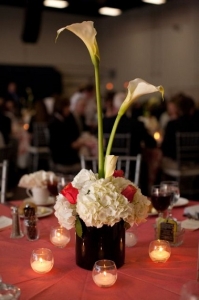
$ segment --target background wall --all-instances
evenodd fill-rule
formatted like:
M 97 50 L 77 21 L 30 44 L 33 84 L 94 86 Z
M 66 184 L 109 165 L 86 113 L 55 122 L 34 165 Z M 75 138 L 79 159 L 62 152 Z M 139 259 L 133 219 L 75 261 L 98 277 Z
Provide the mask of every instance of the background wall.
M 182 91 L 192 95 L 199 103 L 199 41 L 198 37 L 199 19 L 199 2 L 195 0 L 178 0 L 178 1 L 160 6 L 151 6 L 126 13 L 116 18 L 105 18 L 93 20 L 97 31 L 97 40 L 99 45 L 101 58 L 102 93 L 108 80 L 113 82 L 117 91 L 122 90 L 124 82 L 140 77 L 156 85 L 163 84 L 167 97 Z M 24 9 L 0 6 L 0 64 L 29 65 L 51 66 L 60 71 L 63 76 L 64 93 L 71 94 L 79 84 L 93 79 L 93 69 L 88 52 L 82 41 L 73 34 L 67 31 L 63 32 L 55 45 L 56 30 L 60 28 L 75 22 L 81 22 L 89 19 L 85 17 L 49 12 L 43 12 L 40 32 L 38 40 L 35 44 L 24 43 L 21 38 L 24 22 Z

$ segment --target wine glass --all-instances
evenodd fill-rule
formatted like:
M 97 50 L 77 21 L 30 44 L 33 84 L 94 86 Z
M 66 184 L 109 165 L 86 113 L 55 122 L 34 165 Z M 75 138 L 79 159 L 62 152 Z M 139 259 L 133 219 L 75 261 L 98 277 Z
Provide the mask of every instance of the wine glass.
M 159 184 L 165 189 L 163 190 L 167 190 L 171 192 L 172 194 L 172 198 L 170 204 L 168 208 L 168 216 L 169 218 L 173 218 L 172 211 L 174 205 L 178 200 L 180 196 L 180 194 L 179 183 L 176 181 L 163 181 Z
M 164 187 L 163 186 L 159 184 L 160 185 L 153 185 L 151 189 L 151 201 L 153 205 L 153 206 L 158 212 L 159 219 L 163 217 L 163 213 L 167 210 L 170 204 L 172 198 L 172 194 L 170 190 L 164 189 Z

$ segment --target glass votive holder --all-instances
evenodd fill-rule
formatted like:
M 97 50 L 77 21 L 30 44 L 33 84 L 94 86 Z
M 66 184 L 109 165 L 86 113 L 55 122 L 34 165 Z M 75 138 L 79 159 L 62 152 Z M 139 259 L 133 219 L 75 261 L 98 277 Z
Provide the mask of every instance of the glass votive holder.
M 126 247 L 133 247 L 137 242 L 137 231 L 135 227 L 133 226 L 134 227 L 130 227 L 127 231 L 126 229 L 125 236 L 125 243 Z
M 59 226 L 52 228 L 50 234 L 50 239 L 51 243 L 60 248 L 63 248 L 69 243 L 70 239 L 70 233 L 66 228 Z
M 19 299 L 21 292 L 20 288 L 17 287 L 13 285 L 2 282 L 0 282 L 0 299 L 4 299 L 15 300 Z
M 96 261 L 93 267 L 92 273 L 92 277 L 96 285 L 100 287 L 110 287 L 116 282 L 117 278 L 117 269 L 115 264 L 113 261 L 104 259 L 105 260 L 100 260 Z
M 164 240 L 159 240 L 159 239 L 151 242 L 149 246 L 149 255 L 152 261 L 158 263 L 164 263 L 169 259 L 171 252 L 171 248 L 169 242 Z
M 54 262 L 54 258 L 52 253 L 50 249 L 44 248 L 39 248 L 37 249 L 32 251 L 30 262 L 32 269 L 37 273 L 43 274 L 48 272 L 53 268 Z
M 197 281 L 190 281 L 186 283 L 182 286 L 181 291 L 181 295 L 180 300 L 195 300 L 199 299 L 199 282 Z

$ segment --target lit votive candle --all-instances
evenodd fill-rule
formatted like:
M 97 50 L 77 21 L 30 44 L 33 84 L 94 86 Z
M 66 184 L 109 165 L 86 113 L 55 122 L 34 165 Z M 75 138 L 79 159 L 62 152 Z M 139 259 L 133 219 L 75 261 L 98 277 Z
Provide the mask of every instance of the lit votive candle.
M 169 258 L 171 253 L 171 250 L 169 242 L 164 240 L 154 240 L 156 241 L 152 241 L 149 246 L 149 255 L 152 261 L 157 262 L 165 263 Z
M 92 276 L 94 281 L 97 286 L 102 287 L 109 287 L 113 285 L 116 282 L 117 278 L 117 270 L 116 266 L 114 262 L 110 260 L 100 260 L 96 262 L 95 263 L 93 267 Z
M 53 244 L 58 247 L 61 248 L 65 247 L 69 242 L 70 240 L 70 232 L 66 229 L 62 227 L 55 227 L 51 229 L 50 235 L 50 239 L 52 243 Z
M 33 250 L 31 255 L 30 262 L 32 269 L 36 272 L 42 274 L 49 272 L 53 267 L 54 263 L 54 260 L 53 255 L 50 249 L 44 248 L 38 248 L 40 249 Z

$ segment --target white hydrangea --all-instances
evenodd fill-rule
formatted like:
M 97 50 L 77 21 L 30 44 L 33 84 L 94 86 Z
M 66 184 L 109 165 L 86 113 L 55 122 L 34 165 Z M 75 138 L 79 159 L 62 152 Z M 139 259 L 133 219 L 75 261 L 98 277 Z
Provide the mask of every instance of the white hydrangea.
M 75 227 L 76 213 L 76 205 L 72 204 L 70 204 L 62 194 L 60 194 L 57 196 L 57 200 L 55 205 L 54 206 L 55 212 L 55 216 L 57 217 L 59 224 L 69 230 L 70 229 L 74 227 Z
M 146 220 L 148 209 L 150 202 L 147 197 L 143 196 L 140 189 L 130 181 L 124 178 L 111 176 L 107 178 L 98 179 L 98 174 L 94 174 L 90 169 L 90 171 L 82 169 L 75 177 L 72 183 L 73 187 L 77 188 L 79 192 L 77 196 L 77 204 L 70 204 L 62 194 L 57 195 L 57 200 L 55 206 L 55 215 L 58 219 L 60 225 L 68 229 L 75 227 L 76 216 L 78 215 L 85 222 L 86 226 L 93 226 L 99 228 L 106 224 L 107 225 L 112 226 L 122 219 L 127 222 L 132 226 L 134 223 L 138 224 Z M 129 185 L 133 185 L 137 190 L 133 198 L 133 201 L 130 203 L 127 198 L 120 193 Z
M 132 212 L 132 208 L 129 204 L 127 199 L 122 195 L 118 191 L 117 187 L 111 182 L 112 178 L 110 177 L 104 179 L 100 179 L 91 183 L 88 190 L 85 191 L 84 188 L 80 191 L 77 197 L 77 203 L 76 210 L 81 219 L 85 222 L 86 226 L 94 226 L 98 228 L 102 227 L 105 224 L 112 226 L 117 222 L 128 217 Z

